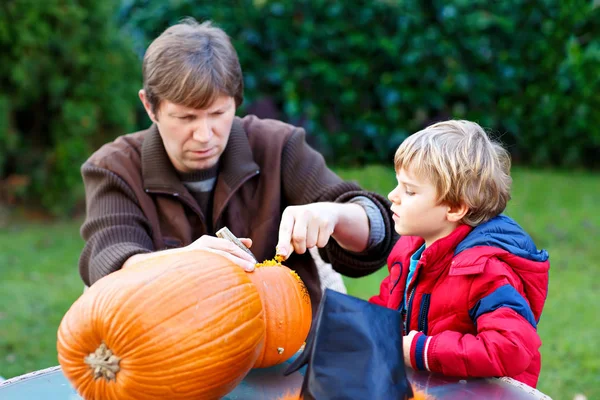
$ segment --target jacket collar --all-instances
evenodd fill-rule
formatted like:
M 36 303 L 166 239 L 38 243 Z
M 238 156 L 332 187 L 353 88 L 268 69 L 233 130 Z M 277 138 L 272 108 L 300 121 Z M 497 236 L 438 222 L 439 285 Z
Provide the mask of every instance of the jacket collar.
M 421 263 L 428 265 L 427 271 L 431 272 L 440 268 L 444 267 L 445 258 L 451 259 L 454 255 L 454 250 L 459 244 L 471 231 L 472 227 L 465 225 L 460 225 L 451 233 L 449 235 L 434 242 L 430 247 L 426 248 L 421 257 Z
M 168 156 L 156 124 L 153 123 L 142 145 L 142 171 L 144 190 L 151 192 L 163 192 L 175 195 L 187 192 Z M 254 161 L 252 151 L 247 136 L 240 119 L 236 117 L 234 120 L 227 145 L 219 161 L 219 177 L 217 183 L 216 193 L 219 193 L 219 187 L 227 193 L 238 187 L 248 175 L 253 175 L 259 173 L 259 167 Z M 216 204 L 218 199 L 214 198 Z

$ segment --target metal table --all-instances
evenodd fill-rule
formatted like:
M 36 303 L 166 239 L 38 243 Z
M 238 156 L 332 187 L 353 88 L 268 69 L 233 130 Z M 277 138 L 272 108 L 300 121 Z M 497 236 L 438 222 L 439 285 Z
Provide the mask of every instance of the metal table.
M 434 374 L 413 371 L 408 369 L 408 377 L 414 387 L 431 395 L 437 400 L 452 399 L 467 399 L 514 400 L 551 399 L 535 389 L 508 378 L 494 379 L 476 379 L 462 380 Z M 57 366 L 16 377 L 0 383 L 0 400 L 82 400 L 61 372 L 61 368 Z M 252 370 L 246 377 L 242 383 L 226 396 L 222 400 L 269 400 L 276 399 L 286 393 L 292 392 L 301 387 L 305 368 L 288 376 L 283 376 L 283 372 L 292 361 L 294 357 L 287 362 L 272 368 Z

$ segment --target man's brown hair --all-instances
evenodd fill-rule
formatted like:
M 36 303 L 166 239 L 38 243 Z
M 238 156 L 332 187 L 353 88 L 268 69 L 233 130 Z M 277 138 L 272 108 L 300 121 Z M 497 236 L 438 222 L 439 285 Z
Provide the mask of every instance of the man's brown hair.
M 142 69 L 145 94 L 155 114 L 159 108 L 160 103 L 164 100 L 195 109 L 202 109 L 211 105 L 218 96 L 225 95 L 233 97 L 237 107 L 243 102 L 243 77 L 238 57 L 228 35 L 221 29 L 216 27 L 209 21 L 200 24 L 192 18 L 187 18 L 180 23 L 170 27 L 151 43 L 145 54 Z

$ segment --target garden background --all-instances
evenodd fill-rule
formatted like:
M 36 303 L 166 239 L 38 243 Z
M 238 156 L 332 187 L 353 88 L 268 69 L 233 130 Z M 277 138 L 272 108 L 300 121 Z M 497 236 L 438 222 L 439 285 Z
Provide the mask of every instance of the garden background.
M 590 398 L 600 398 L 600 370 L 597 297 L 599 285 L 594 278 L 600 267 L 600 199 L 600 1 L 521 0 L 491 1 L 475 0 L 385 0 L 336 2 L 331 0 L 250 0 L 205 2 L 186 0 L 47 0 L 6 0 L 0 3 L 0 375 L 6 378 L 57 364 L 55 346 L 56 330 L 63 314 L 82 291 L 76 262 L 83 244 L 78 231 L 85 208 L 79 166 L 97 147 L 119 135 L 149 126 L 136 94 L 141 85 L 141 58 L 150 40 L 185 16 L 212 20 L 231 35 L 245 73 L 245 100 L 238 113 L 277 118 L 306 128 L 310 143 L 323 153 L 336 172 L 384 195 L 394 186 L 392 159 L 395 148 L 410 134 L 440 119 L 463 118 L 477 121 L 510 149 L 515 167 L 513 198 L 507 210 L 551 256 L 549 297 L 538 329 L 543 341 L 539 389 L 557 399 L 570 399 L 580 392 Z M 346 280 L 350 293 L 365 298 L 376 291 L 384 269 L 369 277 Z

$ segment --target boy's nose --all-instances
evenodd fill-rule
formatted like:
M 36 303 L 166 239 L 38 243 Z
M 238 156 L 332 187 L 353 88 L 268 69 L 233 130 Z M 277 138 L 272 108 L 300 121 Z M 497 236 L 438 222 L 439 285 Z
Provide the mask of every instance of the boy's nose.
M 395 189 L 389 193 L 387 197 L 393 203 L 399 203 L 400 201 L 399 196 L 397 196 L 397 190 Z

